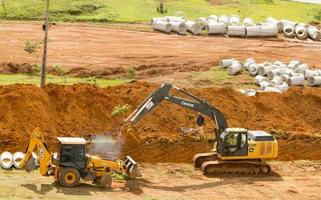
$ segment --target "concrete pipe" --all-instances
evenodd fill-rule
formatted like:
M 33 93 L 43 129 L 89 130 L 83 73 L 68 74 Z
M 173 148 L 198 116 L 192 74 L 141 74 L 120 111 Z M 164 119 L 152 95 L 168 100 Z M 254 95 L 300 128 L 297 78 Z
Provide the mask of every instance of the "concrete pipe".
M 210 16 L 206 18 L 206 20 L 207 22 L 212 21 L 213 21 L 217 22 L 219 18 L 217 17 L 219 16 L 214 15 L 210 15 Z
M 283 78 L 280 76 L 276 76 L 272 78 L 274 79 L 271 80 L 271 83 L 274 83 L 276 85 L 281 85 L 283 82 Z
M 301 62 L 297 60 L 294 60 L 290 61 L 287 67 L 293 69 L 297 69 L 295 68 L 301 64 Z
M 271 83 L 266 81 L 262 81 L 260 84 L 260 88 L 263 90 L 268 87 L 272 87 L 275 86 Z
M 310 78 L 308 77 L 319 76 L 319 72 L 315 70 L 304 70 L 304 75 L 305 79 L 306 79 Z
M 284 28 L 286 25 L 290 25 L 294 27 L 299 23 L 291 21 L 283 19 L 282 18 L 281 22 L 283 25 Z
M 287 91 L 289 88 L 288 84 L 285 82 L 284 82 L 280 85 L 276 85 L 275 88 L 279 89 L 282 93 Z
M 246 36 L 249 37 L 259 37 L 260 35 L 261 30 L 261 26 L 259 25 L 255 25 L 257 26 L 246 26 Z
M 276 76 L 280 76 L 281 74 L 280 73 L 280 69 L 274 69 L 270 70 L 267 74 L 268 79 L 271 80 Z
M 221 60 L 219 64 L 220 66 L 220 68 L 225 69 L 226 69 L 230 66 L 231 66 L 234 61 L 237 61 L 234 59 L 225 59 Z
M 287 83 L 290 77 L 288 74 L 285 74 L 281 75 L 281 76 L 283 80 L 283 81 Z
M 303 76 L 296 76 L 294 77 L 290 77 L 288 81 L 288 85 L 291 86 L 304 86 L 304 82 L 305 80 Z
M 284 35 L 285 37 L 292 38 L 296 35 L 295 34 L 294 26 L 290 25 L 285 25 L 283 29 Z
M 167 18 L 163 17 L 161 18 L 152 18 L 150 22 L 152 23 L 150 24 L 154 24 L 156 21 L 160 20 L 159 21 L 169 22 L 169 20 Z
M 287 74 L 290 76 L 292 75 L 290 74 L 294 72 L 292 69 L 288 68 L 278 68 L 279 70 L 280 75 Z
M 215 34 L 224 35 L 226 31 L 226 24 L 219 22 L 211 21 L 206 25 L 205 29 L 208 33 L 209 34 Z
M 266 92 L 270 92 L 281 93 L 281 92 L 278 88 L 270 86 L 269 87 L 265 87 L 263 91 Z
M 246 71 L 248 71 L 248 68 L 251 63 L 255 63 L 255 59 L 251 58 L 247 58 L 245 61 L 244 65 L 243 66 Z
M 262 25 L 261 28 L 260 36 L 263 37 L 277 37 L 278 35 L 278 29 L 276 25 Z
M 245 37 L 246 35 L 246 29 L 244 25 L 239 25 L 241 26 L 228 26 L 227 29 L 227 34 L 228 36 L 232 36 Z
M 320 86 L 321 84 L 321 76 L 312 76 L 308 78 L 307 81 L 309 86 Z
M 319 30 L 314 26 L 309 26 L 307 29 L 308 34 L 311 39 L 317 41 L 321 40 L 321 31 Z
M 21 152 L 17 152 L 13 154 L 13 164 L 15 168 L 19 169 L 20 167 L 21 162 L 22 162 L 25 156 L 25 153 Z
M 233 61 L 231 66 L 228 67 L 228 71 L 229 75 L 235 75 L 241 71 L 242 69 L 242 64 L 238 61 Z
M 255 84 L 259 86 L 261 85 L 259 84 L 263 81 L 267 81 L 266 82 L 268 81 L 267 77 L 261 76 L 262 75 L 258 75 L 256 76 L 255 77 Z
M 206 28 L 205 27 L 207 23 L 207 19 L 203 17 L 196 19 L 195 22 L 200 24 L 202 26 L 202 30 Z
M 233 26 L 241 24 L 240 23 L 240 17 L 236 15 L 233 15 L 229 17 L 229 23 L 228 24 Z
M 179 21 L 172 21 L 168 22 L 170 23 L 172 27 L 172 31 L 175 32 L 179 34 L 186 34 L 187 28 L 185 22 Z
M 11 153 L 7 151 L 3 152 L 0 156 L 0 164 L 3 169 L 10 169 L 13 165 L 13 159 L 12 155 L 13 157 L 12 153 Z
M 246 94 L 248 96 L 255 96 L 256 94 L 256 90 L 252 89 L 247 89 L 244 94 Z
M 299 73 L 304 74 L 305 69 L 306 70 L 309 70 L 309 65 L 307 64 L 302 64 L 298 66 L 297 66 L 294 71 L 295 73 Z
M 220 15 L 218 19 L 218 22 L 224 23 L 226 26 L 229 22 L 229 16 L 225 15 Z
M 255 24 L 251 18 L 244 18 L 243 21 L 243 25 L 248 27 L 249 26 L 255 26 Z
M 272 70 L 273 70 L 273 65 L 269 64 L 270 65 L 259 65 L 258 70 L 258 74 L 262 76 L 268 75 L 267 74 L 268 72 Z
M 182 16 L 166 16 L 165 18 L 170 22 L 185 22 L 186 20 L 186 18 Z
M 170 33 L 172 29 L 172 27 L 170 23 L 168 22 L 157 20 L 152 24 L 152 28 L 155 30 L 160 31 L 167 33 Z
M 248 68 L 249 75 L 252 76 L 256 76 L 257 75 L 258 65 L 255 63 L 251 63 Z
M 295 33 L 297 38 L 303 40 L 304 40 L 308 37 L 308 33 L 306 27 L 302 25 L 297 25 L 295 28 Z
M 269 17 L 266 19 L 266 23 L 272 24 L 277 26 L 279 34 L 280 33 L 283 31 L 283 23 L 282 22 L 271 17 Z
M 186 23 L 186 27 L 188 31 L 195 35 L 197 35 L 201 33 L 202 27 L 200 23 L 198 23 L 191 21 L 187 21 Z

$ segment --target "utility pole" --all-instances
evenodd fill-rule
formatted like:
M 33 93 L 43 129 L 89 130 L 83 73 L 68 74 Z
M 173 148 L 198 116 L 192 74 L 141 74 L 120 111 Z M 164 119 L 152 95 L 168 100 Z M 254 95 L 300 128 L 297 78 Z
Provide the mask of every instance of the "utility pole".
M 48 38 L 49 20 L 49 0 L 45 0 L 46 2 L 45 20 L 44 29 L 44 33 L 45 31 L 44 37 L 43 56 L 42 60 L 41 75 L 41 81 L 40 85 L 41 87 L 45 86 L 46 82 L 46 74 L 47 56 L 47 48 Z

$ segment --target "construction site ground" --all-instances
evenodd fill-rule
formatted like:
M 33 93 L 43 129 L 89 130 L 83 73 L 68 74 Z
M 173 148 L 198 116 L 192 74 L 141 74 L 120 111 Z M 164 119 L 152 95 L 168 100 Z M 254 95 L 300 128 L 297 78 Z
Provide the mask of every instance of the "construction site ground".
M 203 176 L 200 171 L 195 171 L 191 164 L 162 163 L 162 164 L 141 163 L 140 167 L 142 171 L 143 177 L 135 180 L 123 181 L 113 181 L 112 189 L 106 190 L 98 188 L 90 183 L 81 182 L 79 187 L 75 188 L 62 188 L 51 178 L 39 176 L 38 172 L 34 172 L 28 173 L 22 170 L 16 171 L 0 171 L 0 198 L 7 199 L 81 199 L 141 199 L 146 200 L 169 199 L 173 200 L 180 199 L 188 200 L 201 199 L 301 199 L 320 199 L 321 189 L 321 173 L 320 162 L 304 161 L 297 161 L 293 162 L 274 162 L 270 163 L 273 169 L 272 173 L 269 177 L 261 176 L 233 176 L 207 177 Z
M 181 127 L 195 127 L 196 113 L 165 102 L 133 127 L 122 131 L 123 139 L 113 144 L 112 149 L 117 149 L 117 156 L 131 155 L 139 163 L 144 177 L 127 183 L 115 182 L 112 190 L 107 191 L 85 184 L 73 189 L 60 188 L 51 178 L 42 177 L 35 171 L 30 175 L 23 171 L 0 171 L 0 198 L 10 197 L 18 199 L 80 198 L 143 199 L 212 199 L 216 197 L 232 199 L 272 199 L 318 199 L 321 192 L 320 178 L 321 140 L 321 88 L 293 87 L 283 94 L 269 93 L 261 93 L 254 97 L 248 97 L 234 89 L 240 86 L 253 87 L 253 79 L 243 74 L 233 78 L 224 76 L 222 71 L 217 70 L 218 61 L 223 58 L 232 58 L 245 59 L 251 56 L 260 62 L 278 60 L 284 61 L 297 60 L 308 63 L 312 67 L 321 68 L 320 60 L 321 42 L 315 42 L 281 38 L 232 38 L 205 36 L 181 36 L 164 34 L 150 31 L 147 25 L 130 26 L 131 30 L 116 25 L 110 26 L 83 24 L 58 24 L 50 27 L 49 53 L 48 58 L 49 66 L 62 66 L 70 69 L 69 76 L 95 76 L 105 78 L 120 78 L 125 75 L 127 66 L 133 68 L 137 74 L 136 81 L 116 86 L 102 88 L 87 84 L 78 84 L 70 86 L 50 84 L 43 88 L 32 85 L 23 84 L 0 86 L 0 151 L 24 151 L 32 130 L 38 126 L 43 130 L 45 139 L 50 151 L 55 151 L 56 145 L 55 140 L 56 136 L 74 136 L 87 137 L 94 135 L 100 135 L 117 138 L 123 121 L 159 84 L 168 81 L 182 86 L 190 92 L 208 101 L 224 113 L 230 127 L 242 127 L 254 130 L 265 130 L 272 133 L 279 142 L 279 156 L 277 161 L 271 163 L 273 172 L 269 177 L 254 176 L 244 177 L 229 176 L 225 177 L 203 177 L 199 171 L 194 171 L 190 161 L 194 154 L 208 151 L 214 146 L 212 141 L 214 124 L 207 117 L 205 130 L 210 140 L 199 139 L 198 135 L 185 135 L 180 132 Z M 27 73 L 25 66 L 34 64 L 37 56 L 26 53 L 24 49 L 25 41 L 42 41 L 41 23 L 32 22 L 14 23 L 1 21 L 0 36 L 0 73 Z M 115 106 L 127 104 L 131 107 L 125 115 L 111 116 Z M 135 141 L 130 136 L 130 131 L 141 138 L 140 142 Z

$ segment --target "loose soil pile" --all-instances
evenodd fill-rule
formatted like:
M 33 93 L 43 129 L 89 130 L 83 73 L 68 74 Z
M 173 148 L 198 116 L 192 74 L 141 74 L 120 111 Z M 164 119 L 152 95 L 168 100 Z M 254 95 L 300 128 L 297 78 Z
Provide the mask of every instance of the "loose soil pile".
M 113 117 L 111 113 L 116 105 L 128 104 L 132 106 L 130 111 L 134 110 L 158 85 L 137 82 L 118 86 L 105 88 L 100 88 L 90 85 L 75 85 L 71 86 L 49 85 L 42 89 L 32 85 L 20 85 L 0 86 L 0 152 L 7 150 L 14 151 L 23 150 L 33 129 L 39 126 L 44 132 L 44 136 L 51 150 L 54 151 L 55 145 L 55 137 L 60 136 L 79 136 L 83 137 L 91 135 L 117 135 L 122 122 L 130 113 L 121 116 Z M 259 129 L 274 132 L 280 143 L 280 154 L 279 159 L 283 160 L 302 159 L 321 159 L 321 140 L 319 136 L 321 132 L 321 112 L 321 94 L 319 88 L 292 88 L 284 94 L 261 93 L 256 97 L 248 97 L 228 88 L 213 88 L 187 89 L 192 93 L 205 99 L 224 113 L 230 127 L 242 127 L 254 130 Z M 164 101 L 163 103 L 132 128 L 132 132 L 140 136 L 143 142 L 137 145 L 130 139 L 125 140 L 122 153 L 132 155 L 137 161 L 166 162 L 189 162 L 195 153 L 209 150 L 212 145 L 189 137 L 184 137 L 180 134 L 180 127 L 194 127 L 196 113 Z M 208 117 L 205 131 L 211 135 L 213 128 L 213 124 Z

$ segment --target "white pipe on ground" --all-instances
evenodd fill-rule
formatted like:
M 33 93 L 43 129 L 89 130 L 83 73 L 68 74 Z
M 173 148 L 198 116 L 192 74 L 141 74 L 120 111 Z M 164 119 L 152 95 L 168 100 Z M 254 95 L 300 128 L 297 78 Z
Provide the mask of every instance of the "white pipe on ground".
M 271 83 L 274 83 L 276 85 L 282 85 L 283 81 L 283 78 L 280 76 L 275 76 L 271 81 Z
M 233 15 L 229 17 L 229 23 L 228 24 L 233 26 L 241 24 L 240 23 L 240 17 L 236 15 Z
M 191 21 L 187 21 L 186 23 L 186 27 L 188 31 L 195 35 L 197 35 L 201 33 L 202 27 L 200 23 L 198 23 Z
M 163 21 L 159 20 L 157 20 L 153 22 L 152 27 L 154 30 L 161 31 L 166 33 L 170 33 L 172 29 L 172 27 L 170 23 L 168 22 Z
M 317 41 L 319 41 L 321 38 L 321 31 L 319 30 L 314 26 L 309 26 L 307 29 L 308 34 L 311 39 Z
M 244 25 L 236 26 L 236 25 L 234 26 L 228 26 L 227 29 L 227 34 L 228 36 L 232 36 L 245 37 L 246 35 L 246 30 Z
M 267 65 L 259 65 L 258 70 L 258 74 L 262 76 L 268 75 L 267 74 L 268 72 L 272 70 L 273 70 L 273 65 L 269 64 L 265 64 Z
M 315 70 L 304 70 L 304 75 L 305 79 L 306 79 L 310 78 L 308 77 L 319 76 L 319 72 Z
M 281 76 L 283 80 L 283 81 L 287 83 L 290 77 L 288 74 L 285 74 L 281 75 Z
M 259 86 L 261 85 L 259 84 L 263 81 L 267 81 L 266 82 L 268 81 L 267 77 L 261 76 L 262 75 L 258 75 L 256 76 L 255 77 L 255 84 Z
M 274 86 L 282 92 L 282 93 L 287 91 L 289 88 L 288 84 L 285 82 L 284 82 L 280 85 L 279 85 Z
M 269 87 L 265 87 L 263 91 L 266 92 L 270 92 L 281 93 L 281 92 L 278 88 L 271 86 L 267 86 Z
M 11 153 L 7 151 L 3 152 L 0 156 L 0 164 L 3 169 L 9 169 L 13 166 L 13 162 L 12 153 Z
M 225 34 L 226 30 L 226 24 L 220 22 L 210 21 L 205 27 L 205 28 L 209 35 L 210 34 L 218 34 L 222 35 Z
M 295 33 L 297 38 L 303 40 L 307 38 L 308 37 L 308 33 L 306 28 L 305 25 L 299 24 L 296 26 L 295 27 Z
M 312 77 L 308 77 L 307 81 L 309 86 L 320 86 L 321 84 L 321 76 L 310 76 Z
M 21 162 L 22 162 L 25 156 L 25 153 L 21 152 L 17 152 L 13 154 L 13 164 L 15 168 L 19 169 L 20 167 Z
M 186 18 L 182 16 L 168 16 L 164 17 L 170 22 L 170 21 L 177 22 L 185 22 L 186 20 Z
M 288 81 L 288 85 L 291 86 L 304 86 L 304 80 L 305 82 L 304 76 L 296 76 L 294 77 L 290 77 Z
M 196 19 L 195 22 L 200 23 L 201 27 L 202 25 L 202 30 L 206 28 L 205 27 L 207 23 L 207 19 L 203 17 Z
M 231 66 L 228 67 L 228 71 L 229 75 L 236 75 L 238 73 L 242 70 L 242 66 L 240 62 L 238 61 L 233 61 Z
M 246 94 L 248 96 L 255 96 L 256 94 L 256 90 L 252 89 L 247 89 L 249 90 L 246 90 L 244 94 Z
M 266 81 L 262 81 L 260 84 L 260 88 L 263 90 L 268 87 L 272 87 L 275 86 L 271 83 Z
M 246 71 L 248 71 L 248 68 L 251 63 L 255 63 L 255 59 L 251 58 L 247 58 L 245 61 L 244 65 L 243 66 Z
M 256 76 L 257 75 L 258 65 L 255 63 L 251 63 L 250 65 L 249 63 L 248 69 L 249 75 L 252 76 Z
M 167 18 L 163 17 L 159 18 L 152 18 L 150 22 L 152 23 L 150 24 L 152 24 L 159 20 L 160 21 L 168 22 L 169 20 Z
M 255 26 L 255 24 L 252 19 L 247 17 L 248 18 L 244 18 L 243 21 L 244 26 Z
M 289 38 L 293 38 L 295 35 L 294 26 L 290 25 L 284 25 L 283 32 L 284 32 L 284 36 Z
M 290 61 L 287 67 L 293 69 L 294 69 L 301 64 L 301 62 L 297 60 L 294 60 Z
M 225 59 L 221 60 L 219 64 L 220 66 L 220 68 L 225 69 L 226 69 L 230 66 L 232 65 L 233 61 L 237 61 L 234 59 Z
M 266 23 L 269 23 L 277 26 L 279 34 L 280 33 L 283 31 L 283 23 L 282 22 L 271 17 L 269 17 L 266 19 Z
M 288 68 L 278 68 L 280 73 L 280 75 L 287 74 L 290 76 L 292 75 L 290 74 L 294 72 L 292 69 Z
M 293 71 L 296 73 L 300 73 L 304 74 L 304 70 L 308 70 L 309 69 L 309 65 L 307 64 L 302 64 L 298 66 L 297 66 L 295 70 Z
M 217 17 L 219 16 L 214 15 L 210 15 L 210 16 L 206 18 L 207 23 L 208 22 L 213 20 L 213 21 L 217 22 L 219 18 Z
M 274 70 L 270 70 L 267 74 L 268 78 L 270 79 L 268 80 L 272 80 L 275 76 L 280 76 L 281 75 L 280 70 L 281 69 L 272 69 Z
M 260 34 L 261 37 L 277 37 L 278 35 L 278 27 L 275 25 L 261 25 L 261 29 Z
M 187 29 L 186 26 L 185 22 L 181 21 L 171 21 L 168 23 L 170 23 L 172 27 L 172 31 L 175 32 L 179 34 L 186 34 Z

